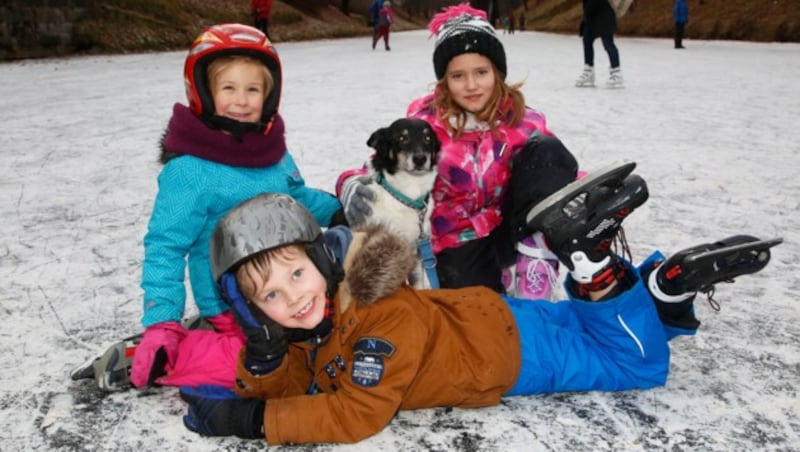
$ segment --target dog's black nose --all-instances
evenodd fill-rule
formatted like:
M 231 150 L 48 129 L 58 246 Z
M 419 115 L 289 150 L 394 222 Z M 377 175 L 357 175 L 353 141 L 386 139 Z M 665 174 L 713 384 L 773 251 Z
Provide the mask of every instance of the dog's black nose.
M 417 168 L 424 166 L 427 162 L 427 156 L 425 155 L 414 155 L 412 159 L 414 164 Z

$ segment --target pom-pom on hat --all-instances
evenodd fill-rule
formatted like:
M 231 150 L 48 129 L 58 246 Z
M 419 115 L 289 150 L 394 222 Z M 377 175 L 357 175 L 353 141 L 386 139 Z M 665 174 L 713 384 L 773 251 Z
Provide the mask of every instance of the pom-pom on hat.
M 478 53 L 490 59 L 501 73 L 504 80 L 507 72 L 506 58 L 503 46 L 499 40 L 493 26 L 487 21 L 485 12 L 471 7 L 465 3 L 449 7 L 434 16 L 428 26 L 432 36 L 436 36 L 433 58 L 434 68 L 437 79 L 443 79 L 448 64 L 452 58 L 465 53 Z

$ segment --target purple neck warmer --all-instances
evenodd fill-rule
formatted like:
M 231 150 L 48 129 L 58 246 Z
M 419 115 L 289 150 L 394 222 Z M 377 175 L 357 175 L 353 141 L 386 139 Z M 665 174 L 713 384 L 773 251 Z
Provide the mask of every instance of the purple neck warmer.
M 232 166 L 245 167 L 264 167 L 271 166 L 279 162 L 286 152 L 286 147 L 284 135 L 285 130 L 284 123 L 280 115 L 276 113 L 272 121 L 272 126 L 267 135 L 252 132 L 243 134 L 241 141 L 237 141 L 232 135 L 208 127 L 185 106 L 176 103 L 173 108 L 173 115 L 169 122 L 163 141 L 164 150 L 180 155 L 192 155 L 207 160 Z

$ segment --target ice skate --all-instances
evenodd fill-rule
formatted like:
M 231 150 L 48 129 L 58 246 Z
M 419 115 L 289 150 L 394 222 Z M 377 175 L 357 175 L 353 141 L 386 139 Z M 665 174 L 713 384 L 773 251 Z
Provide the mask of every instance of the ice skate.
M 142 333 L 124 339 L 110 346 L 103 352 L 72 371 L 70 375 L 73 380 L 90 379 L 95 379 L 98 386 L 101 390 L 112 392 L 125 390 L 131 386 L 129 377 L 135 349 L 142 338 Z
M 624 88 L 624 80 L 622 76 L 621 69 L 618 67 L 610 70 L 609 78 L 606 83 L 606 87 L 614 89 L 619 88 Z
M 595 78 L 593 66 L 585 65 L 583 71 L 576 81 L 575 84 L 576 87 L 595 87 Z
M 688 293 L 699 292 L 710 292 L 716 283 L 731 280 L 737 276 L 755 273 L 763 269 L 768 263 L 771 257 L 770 248 L 783 242 L 781 238 L 763 240 L 747 235 L 736 235 L 713 243 L 703 244 L 680 251 L 667 259 L 657 269 L 654 281 L 663 293 L 670 296 L 677 296 Z
M 98 386 L 101 390 L 109 392 L 123 391 L 131 387 L 129 376 L 136 347 L 142 339 L 143 332 L 123 339 L 111 345 L 98 355 L 91 358 L 70 372 L 71 379 L 75 381 L 86 379 L 95 379 Z M 212 325 L 198 315 L 185 319 L 181 325 L 188 330 L 213 330 Z M 157 365 L 153 367 L 164 367 Z
M 580 283 L 590 283 L 598 273 L 607 269 L 615 259 L 609 249 L 625 217 L 647 200 L 648 194 L 646 183 L 639 176 L 630 174 L 635 167 L 635 162 L 608 166 L 566 186 L 536 205 L 526 216 L 528 226 L 543 233 L 550 248 L 569 269 L 573 278 Z

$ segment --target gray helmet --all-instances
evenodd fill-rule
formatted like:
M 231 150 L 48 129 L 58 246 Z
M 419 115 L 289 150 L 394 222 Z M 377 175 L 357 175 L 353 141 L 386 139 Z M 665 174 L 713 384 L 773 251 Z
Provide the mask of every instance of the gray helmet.
M 222 218 L 216 226 L 210 241 L 210 253 L 212 272 L 215 282 L 219 282 L 220 276 L 250 256 L 262 251 L 294 243 L 313 243 L 321 233 L 320 226 L 308 210 L 288 195 L 269 193 L 258 195 L 241 203 L 235 207 Z

